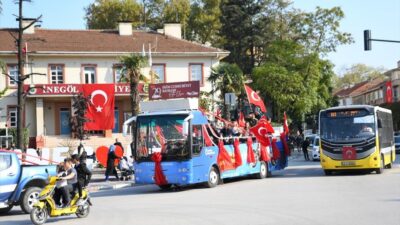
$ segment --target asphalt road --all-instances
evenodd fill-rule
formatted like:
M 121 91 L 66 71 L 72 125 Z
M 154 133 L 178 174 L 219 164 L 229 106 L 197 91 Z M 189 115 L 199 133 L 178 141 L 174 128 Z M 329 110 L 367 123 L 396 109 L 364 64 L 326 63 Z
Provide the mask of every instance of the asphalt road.
M 53 218 L 49 219 L 48 224 L 105 224 L 109 225 L 128 224 L 158 225 L 225 224 L 229 225 L 290 224 L 310 225 L 319 224 L 323 225 L 336 224 L 367 224 L 400 225 L 400 154 L 398 158 L 393 169 L 387 169 L 382 175 L 372 174 L 343 174 L 331 176 L 324 176 L 318 162 L 305 162 L 300 158 L 290 161 L 290 167 L 283 171 L 274 173 L 273 177 L 262 180 L 252 179 L 245 179 L 228 181 L 216 188 L 210 189 L 199 187 L 192 187 L 177 191 L 161 192 L 154 186 L 139 186 L 110 191 L 98 192 L 92 195 L 94 205 L 88 218 L 82 219 L 72 216 Z M 17 206 L 9 215 L 0 217 L 0 225 L 30 224 L 29 215 L 22 214 Z

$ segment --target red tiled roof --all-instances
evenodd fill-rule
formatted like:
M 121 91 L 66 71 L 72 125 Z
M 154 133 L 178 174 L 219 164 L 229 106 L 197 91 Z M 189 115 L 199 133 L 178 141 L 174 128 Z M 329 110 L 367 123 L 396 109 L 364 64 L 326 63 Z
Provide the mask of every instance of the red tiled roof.
M 154 32 L 134 31 L 132 35 L 126 36 L 122 36 L 115 30 L 55 30 L 35 28 L 35 34 L 24 34 L 24 38 L 29 44 L 28 48 L 29 52 L 87 52 L 91 53 L 98 52 L 141 52 L 144 44 L 147 53 L 150 42 L 153 53 L 218 53 L 229 54 L 229 52 L 221 49 L 205 46 L 198 43 L 180 39 Z M 0 50 L 5 52 L 16 51 L 14 39 L 11 35 L 17 36 L 17 29 L 0 29 Z
M 368 81 L 363 81 L 365 82 L 358 83 L 353 86 L 349 88 L 344 88 L 340 90 L 333 94 L 336 96 L 340 97 L 349 96 L 358 89 L 362 87 L 368 83 Z
M 367 84 L 359 88 L 352 93 L 352 96 L 357 96 L 375 89 L 380 86 L 385 82 L 382 78 L 379 78 L 372 80 L 366 83 Z

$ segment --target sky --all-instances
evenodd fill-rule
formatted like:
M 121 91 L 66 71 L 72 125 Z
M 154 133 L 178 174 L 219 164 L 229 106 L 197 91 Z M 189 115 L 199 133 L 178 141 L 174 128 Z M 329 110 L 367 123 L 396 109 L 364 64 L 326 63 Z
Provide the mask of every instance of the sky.
M 340 74 L 347 68 L 356 63 L 362 63 L 374 67 L 382 67 L 386 69 L 392 69 L 397 67 L 397 63 L 400 59 L 400 44 L 381 42 L 372 42 L 372 51 L 363 51 L 363 30 L 370 29 L 372 34 L 372 38 L 377 39 L 400 40 L 400 0 L 293 0 L 293 7 L 306 11 L 313 11 L 318 6 L 325 8 L 340 6 L 345 13 L 345 17 L 341 23 L 340 31 L 351 33 L 355 41 L 355 43 L 338 47 L 337 51 L 329 54 L 326 58 L 332 61 L 335 65 L 335 71 Z M 24 2 L 24 17 L 36 17 L 42 14 L 42 27 L 53 29 L 85 29 L 84 10 L 94 0 L 34 0 L 30 3 Z M 17 27 L 17 23 L 13 15 L 18 13 L 17 6 L 13 0 L 2 0 L 2 4 L 3 11 L 0 15 L 0 28 L 11 27 Z

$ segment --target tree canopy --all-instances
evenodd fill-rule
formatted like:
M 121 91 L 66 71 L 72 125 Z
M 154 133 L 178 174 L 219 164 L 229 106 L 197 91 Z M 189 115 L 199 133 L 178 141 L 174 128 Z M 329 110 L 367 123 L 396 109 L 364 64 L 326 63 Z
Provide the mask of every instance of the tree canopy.
M 354 64 L 347 68 L 343 68 L 341 73 L 336 77 L 335 78 L 335 87 L 338 88 L 342 88 L 348 86 L 365 81 L 384 77 L 383 73 L 385 69 L 381 67 L 380 68 L 376 68 L 362 64 Z

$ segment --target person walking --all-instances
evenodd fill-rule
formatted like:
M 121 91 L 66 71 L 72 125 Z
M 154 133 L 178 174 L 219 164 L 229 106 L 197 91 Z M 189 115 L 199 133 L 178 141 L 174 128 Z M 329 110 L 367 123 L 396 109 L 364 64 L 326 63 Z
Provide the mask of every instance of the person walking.
M 112 176 L 114 174 L 118 181 L 119 179 L 118 174 L 115 167 L 115 161 L 118 157 L 116 156 L 115 151 L 116 146 L 113 144 L 114 145 L 110 145 L 107 160 L 107 165 L 105 173 L 105 181 L 108 181 L 110 173 Z
M 308 138 L 307 138 L 303 141 L 302 145 L 302 149 L 304 156 L 305 160 L 307 161 L 311 160 L 309 158 L 308 151 L 308 147 L 310 144 L 310 142 Z

